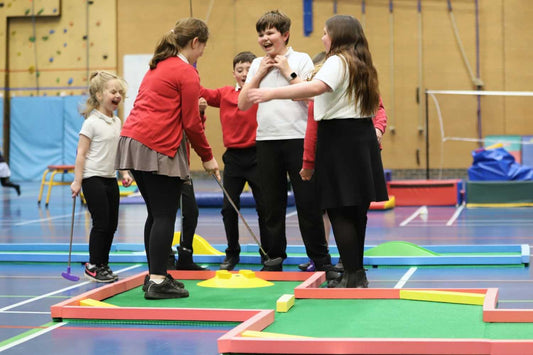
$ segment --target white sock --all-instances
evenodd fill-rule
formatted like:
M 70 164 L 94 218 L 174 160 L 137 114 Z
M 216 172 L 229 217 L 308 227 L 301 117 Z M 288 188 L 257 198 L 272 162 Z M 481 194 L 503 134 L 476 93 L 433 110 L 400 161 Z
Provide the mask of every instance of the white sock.
M 157 284 L 161 284 L 164 280 L 165 279 L 156 279 L 150 278 L 150 282 L 151 281 Z

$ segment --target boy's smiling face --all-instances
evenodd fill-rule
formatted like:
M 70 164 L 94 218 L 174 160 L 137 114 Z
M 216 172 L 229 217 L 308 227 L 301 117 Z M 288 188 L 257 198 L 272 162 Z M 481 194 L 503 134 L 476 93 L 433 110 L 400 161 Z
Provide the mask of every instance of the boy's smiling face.
M 233 75 L 238 85 L 242 88 L 246 80 L 248 72 L 250 68 L 251 64 L 250 62 L 237 62 L 235 66 L 233 71 Z
M 289 31 L 284 34 L 280 33 L 275 27 L 271 27 L 258 33 L 258 43 L 268 56 L 273 58 L 277 55 L 284 55 L 287 49 L 286 43 L 289 37 Z

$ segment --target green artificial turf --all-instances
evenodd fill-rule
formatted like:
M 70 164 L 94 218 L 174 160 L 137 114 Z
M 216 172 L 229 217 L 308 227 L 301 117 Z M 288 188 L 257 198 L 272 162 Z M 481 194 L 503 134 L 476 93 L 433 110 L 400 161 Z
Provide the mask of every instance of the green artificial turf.
M 197 283 L 204 280 L 180 280 L 185 284 L 185 288 L 189 291 L 190 296 L 186 298 L 162 300 L 144 300 L 144 293 L 140 287 L 116 295 L 103 301 L 117 306 L 128 307 L 158 307 L 189 308 L 244 309 L 276 309 L 276 302 L 279 297 L 284 294 L 294 294 L 294 288 L 302 282 L 296 282 L 276 281 L 271 287 L 231 289 L 227 288 L 210 288 L 198 286 Z
M 326 299 L 297 299 L 294 305 L 288 313 L 276 313 L 276 321 L 263 331 L 269 332 L 314 337 L 365 338 L 476 338 L 503 339 L 531 339 L 533 335 L 533 323 L 486 323 L 482 321 L 482 306 L 406 300 L 352 299 L 347 300 L 343 299 L 336 300 Z

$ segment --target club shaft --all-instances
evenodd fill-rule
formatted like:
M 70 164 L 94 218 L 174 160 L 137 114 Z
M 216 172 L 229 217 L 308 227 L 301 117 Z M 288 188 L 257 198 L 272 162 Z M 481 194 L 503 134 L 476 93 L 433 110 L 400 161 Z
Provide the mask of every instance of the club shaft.
M 71 222 L 69 249 L 68 262 L 68 268 L 70 272 L 71 257 L 72 247 L 73 237 L 74 219 L 75 213 L 76 197 L 73 197 L 72 211 Z
M 224 194 L 238 215 L 257 244 L 259 248 L 263 254 L 267 259 L 271 259 L 262 247 L 260 241 L 252 230 L 243 216 L 229 195 L 227 191 L 224 187 L 222 183 L 218 178 L 217 176 L 213 174 L 213 176 L 222 190 Z

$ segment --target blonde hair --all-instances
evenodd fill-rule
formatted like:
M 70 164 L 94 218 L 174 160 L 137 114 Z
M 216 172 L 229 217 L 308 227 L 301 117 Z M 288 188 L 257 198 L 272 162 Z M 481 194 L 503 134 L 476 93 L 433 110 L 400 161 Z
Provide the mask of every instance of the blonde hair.
M 158 63 L 170 57 L 178 55 L 179 51 L 183 48 L 192 40 L 197 37 L 200 43 L 206 43 L 209 36 L 208 28 L 204 21 L 196 18 L 187 18 L 178 20 L 173 29 L 163 35 L 156 47 L 154 53 L 154 55 L 149 63 L 150 69 L 155 69 Z
M 121 88 L 120 93 L 124 98 L 127 90 L 127 85 L 125 81 L 116 75 L 105 71 L 97 71 L 91 73 L 89 81 L 89 96 L 86 101 L 85 106 L 80 112 L 83 117 L 87 118 L 92 111 L 100 106 L 100 104 L 96 96 L 98 92 L 99 93 L 103 93 L 106 83 L 112 80 L 118 80 Z

